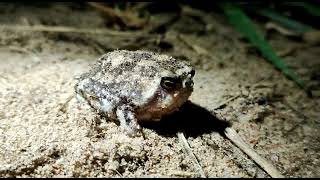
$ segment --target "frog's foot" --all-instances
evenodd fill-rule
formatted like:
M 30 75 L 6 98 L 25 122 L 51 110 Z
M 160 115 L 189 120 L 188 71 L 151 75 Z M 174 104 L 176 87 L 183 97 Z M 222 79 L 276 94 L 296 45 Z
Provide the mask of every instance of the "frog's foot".
M 129 136 L 135 136 L 139 134 L 141 134 L 137 132 L 141 132 L 141 128 L 137 121 L 132 107 L 128 105 L 125 105 L 118 107 L 116 112 L 117 118 L 118 118 L 120 122 L 120 126 L 124 128 Z

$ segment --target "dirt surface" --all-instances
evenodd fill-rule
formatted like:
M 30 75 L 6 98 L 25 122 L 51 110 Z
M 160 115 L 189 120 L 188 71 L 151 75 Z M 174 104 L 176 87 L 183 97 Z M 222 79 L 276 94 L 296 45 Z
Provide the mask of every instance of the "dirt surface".
M 268 40 L 278 53 L 289 52 L 283 58 L 289 66 L 299 73 L 312 89 L 315 96 L 310 98 L 300 89 L 260 56 L 232 27 L 221 13 L 182 8 L 180 15 L 172 11 L 163 13 L 157 12 L 151 13 L 150 23 L 136 32 L 144 32 L 139 34 L 120 34 L 116 35 L 69 32 L 52 32 L 30 31 L 12 28 L 0 28 L 0 177 L 200 177 L 199 172 L 188 155 L 184 152 L 176 133 L 183 132 L 191 148 L 207 177 L 270 177 L 267 173 L 237 147 L 221 134 L 226 122 L 230 123 L 244 141 L 250 144 L 258 154 L 267 159 L 286 177 L 320 177 L 320 121 L 319 91 L 320 47 L 285 37 L 278 33 L 268 34 Z M 158 123 L 143 124 L 145 137 L 127 137 L 117 124 L 97 115 L 94 111 L 79 106 L 74 96 L 75 77 L 88 69 L 103 53 L 114 49 L 137 49 L 150 50 L 167 54 L 190 61 L 196 68 L 194 91 L 189 102 L 182 107 L 180 111 Z M 34 5 L 8 4 L 0 3 L 0 22 L 2 26 L 22 25 L 26 26 L 35 25 L 60 26 L 91 29 L 107 27 L 104 18 L 95 8 L 85 5 L 56 3 L 49 5 Z M 144 33 L 147 28 L 155 33 Z M 261 23 L 262 32 L 266 33 Z

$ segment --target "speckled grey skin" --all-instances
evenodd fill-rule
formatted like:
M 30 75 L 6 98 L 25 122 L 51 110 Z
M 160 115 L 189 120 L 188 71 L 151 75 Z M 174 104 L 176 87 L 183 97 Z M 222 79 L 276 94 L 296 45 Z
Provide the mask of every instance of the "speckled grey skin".
M 105 54 L 99 58 L 98 62 L 94 64 L 90 71 L 81 75 L 75 87 L 77 98 L 80 102 L 88 103 L 91 107 L 95 109 L 100 113 L 105 114 L 108 118 L 119 120 L 121 127 L 125 128 L 130 135 L 134 134 L 141 129 L 137 121 L 145 120 L 156 121 L 160 120 L 163 115 L 167 115 L 178 109 L 182 104 L 186 102 L 193 90 L 193 78 L 195 71 L 193 67 L 187 62 L 181 61 L 169 56 L 145 51 L 136 51 L 118 50 Z

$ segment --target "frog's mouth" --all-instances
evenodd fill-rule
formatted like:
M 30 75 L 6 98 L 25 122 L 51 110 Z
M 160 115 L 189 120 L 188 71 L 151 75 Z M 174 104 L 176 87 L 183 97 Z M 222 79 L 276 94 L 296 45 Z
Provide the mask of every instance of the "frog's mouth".
M 154 97 L 148 104 L 143 107 L 136 110 L 137 119 L 139 120 L 146 121 L 157 121 L 161 120 L 161 117 L 165 115 L 169 115 L 176 111 L 183 104 L 187 101 L 193 90 L 193 85 L 192 87 L 193 82 L 187 82 L 190 84 L 183 88 L 178 91 L 172 92 L 168 92 L 161 89 L 156 93 Z

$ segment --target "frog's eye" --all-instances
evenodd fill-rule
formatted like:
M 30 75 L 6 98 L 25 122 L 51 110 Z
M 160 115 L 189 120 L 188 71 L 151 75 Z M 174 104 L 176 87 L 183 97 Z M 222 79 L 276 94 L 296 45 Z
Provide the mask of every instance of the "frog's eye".
M 179 79 L 168 77 L 164 77 L 163 79 L 162 77 L 161 83 L 161 87 L 167 90 L 171 90 L 179 88 L 181 84 L 181 81 Z

